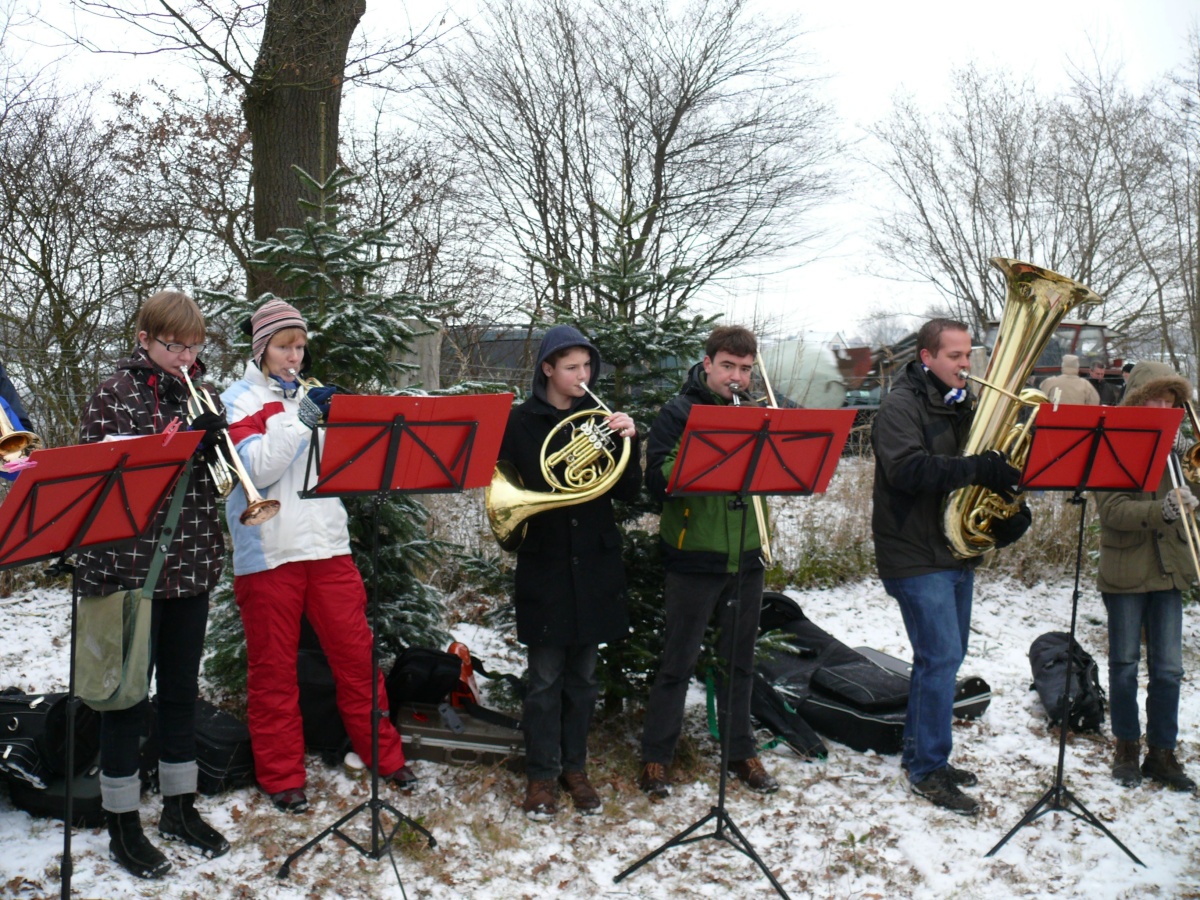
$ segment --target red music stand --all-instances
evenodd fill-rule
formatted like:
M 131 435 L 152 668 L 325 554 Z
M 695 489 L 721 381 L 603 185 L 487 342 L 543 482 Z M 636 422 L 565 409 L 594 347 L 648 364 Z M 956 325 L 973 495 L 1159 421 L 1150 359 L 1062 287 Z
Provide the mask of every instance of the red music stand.
M 1022 827 L 1049 812 L 1063 811 L 1100 830 L 1136 863 L 1145 866 L 1063 783 L 1067 731 L 1069 731 L 1072 675 L 1086 506 L 1084 491 L 1156 491 L 1161 477 L 1184 410 L 1134 407 L 1062 406 L 1055 410 L 1045 403 L 1038 414 L 1031 447 L 1021 481 L 1021 490 L 1072 491 L 1069 501 L 1081 507 L 1066 669 L 1066 685 L 1060 707 L 1060 743 L 1055 778 L 1050 788 L 1027 810 L 1019 822 L 985 855 L 991 857 Z
M 832 476 L 856 415 L 853 409 L 821 410 L 712 406 L 692 406 L 668 486 L 669 495 L 735 495 L 730 507 L 742 511 L 737 576 L 739 596 L 732 601 L 732 631 L 737 633 L 747 522 L 745 497 L 767 494 L 808 495 L 825 491 Z M 725 810 L 730 729 L 727 721 L 720 730 L 721 756 L 718 801 L 705 816 L 614 877 L 615 884 L 672 847 L 707 839 L 722 840 L 754 861 L 783 899 L 789 896 Z M 733 677 L 726 678 L 726 713 L 732 711 Z M 710 821 L 716 822 L 714 830 L 700 835 L 695 833 Z
M 202 438 L 204 432 L 181 432 L 166 440 L 160 435 L 34 451 L 28 467 L 22 469 L 0 508 L 0 570 L 58 557 L 51 571 L 72 573 L 71 628 L 66 737 L 67 747 L 61 897 L 70 897 L 74 765 L 75 657 L 77 638 L 78 581 L 66 557 L 83 550 L 94 550 L 143 538 L 155 525 L 166 500 Z
M 373 499 L 372 571 L 378 571 L 379 511 L 389 494 L 455 492 L 489 485 L 514 395 L 501 394 L 434 397 L 334 395 L 327 420 L 315 430 L 307 462 L 303 499 L 370 495 Z M 392 839 L 404 823 L 425 836 L 431 849 L 437 845 L 430 831 L 379 797 L 379 727 L 382 716 L 378 693 L 378 578 L 372 588 L 372 741 L 371 796 L 288 856 L 276 877 L 287 878 L 294 860 L 332 834 L 372 860 L 392 852 Z M 364 810 L 371 814 L 371 846 L 363 846 L 340 829 Z M 381 814 L 385 809 L 397 820 L 385 838 Z

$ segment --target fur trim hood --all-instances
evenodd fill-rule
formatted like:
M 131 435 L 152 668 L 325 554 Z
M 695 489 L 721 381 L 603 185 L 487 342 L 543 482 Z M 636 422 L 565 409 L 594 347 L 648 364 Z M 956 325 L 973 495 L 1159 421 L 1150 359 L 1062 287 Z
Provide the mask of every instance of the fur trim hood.
M 1136 364 L 1130 373 L 1121 406 L 1141 406 L 1150 400 L 1171 395 L 1174 407 L 1182 407 L 1184 403 L 1192 398 L 1192 386 L 1187 379 L 1177 374 L 1166 364 L 1153 361 L 1143 361 Z

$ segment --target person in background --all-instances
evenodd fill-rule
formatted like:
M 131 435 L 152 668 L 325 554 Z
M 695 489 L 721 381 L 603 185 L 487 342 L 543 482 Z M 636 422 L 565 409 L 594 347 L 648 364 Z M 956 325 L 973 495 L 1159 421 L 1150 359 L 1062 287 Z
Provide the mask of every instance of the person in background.
M 692 367 L 679 394 L 664 406 L 653 423 L 648 440 L 646 481 L 651 493 L 663 501 L 659 532 L 665 571 L 664 600 L 666 625 L 663 657 L 649 695 L 642 737 L 642 765 L 638 780 L 639 788 L 658 800 L 671 794 L 669 771 L 682 727 L 687 690 L 697 664 L 708 622 L 715 616 L 719 634 L 717 653 L 733 679 L 731 708 L 726 709 L 729 691 L 719 684 L 716 691 L 720 734 L 729 736 L 729 770 L 749 789 L 762 794 L 776 792 L 780 785 L 759 759 L 750 714 L 754 659 L 764 582 L 763 544 L 754 515 L 743 509 L 730 509 L 731 494 L 671 497 L 666 494 L 689 414 L 695 404 L 726 406 L 749 389 L 758 341 L 749 329 L 734 325 L 717 327 L 707 339 L 704 359 Z M 746 519 L 744 551 L 739 555 L 744 515 Z M 732 628 L 735 609 L 737 613 L 737 632 Z
M 197 786 L 195 707 L 199 692 L 198 677 L 208 617 L 210 591 L 220 582 L 226 552 L 218 510 L 218 494 L 206 464 L 193 464 L 186 497 L 152 597 L 150 665 L 155 678 L 157 731 L 160 750 L 159 785 L 163 798 L 158 832 L 167 840 L 182 840 L 210 859 L 228 852 L 230 845 L 194 808 Z M 206 432 L 200 448 L 212 454 L 226 425 L 220 399 L 202 380 L 205 369 L 198 356 L 205 339 L 204 316 L 189 295 L 165 290 L 147 299 L 138 314 L 135 353 L 116 364 L 116 373 L 101 385 L 81 414 L 80 443 L 89 443 L 162 433 L 173 420 L 186 421 L 189 392 L 180 372 L 185 366 L 197 390 L 207 393 L 217 411 L 195 416 L 190 427 Z M 145 700 L 126 710 L 101 712 L 101 795 L 114 859 L 132 875 L 155 880 L 170 871 L 171 863 L 144 835 L 140 821 L 139 751 L 151 705 Z M 153 527 L 137 542 L 102 551 L 80 553 L 77 570 L 80 589 L 86 596 L 101 596 L 142 587 L 168 509 L 165 503 Z
M 1125 362 L 1122 368 L 1122 384 L 1120 387 L 1120 394 L 1119 403 L 1123 401 L 1127 388 L 1129 377 L 1135 365 L 1133 362 Z
M 1068 354 L 1063 356 L 1060 375 L 1045 378 L 1038 388 L 1053 401 L 1055 389 L 1060 392 L 1059 402 L 1063 404 L 1076 405 L 1100 405 L 1100 396 L 1090 381 L 1079 374 L 1080 369 L 1078 356 Z
M 545 510 L 527 519 L 527 531 L 517 551 L 514 599 L 518 640 L 527 647 L 528 688 L 524 702 L 522 725 L 525 733 L 527 790 L 521 809 L 533 820 L 549 819 L 557 813 L 557 788 L 566 789 L 577 811 L 588 816 L 600 810 L 601 798 L 586 776 L 587 738 L 598 693 L 596 670 L 599 644 L 623 639 L 629 631 L 621 534 L 614 520 L 612 498 L 631 502 L 641 485 L 640 450 L 635 422 L 625 413 L 616 412 L 606 419 L 617 441 L 631 440 L 630 458 L 622 475 L 608 491 L 580 504 Z M 525 489 L 549 494 L 551 489 L 542 472 L 542 446 L 555 433 L 546 453 L 552 453 L 566 444 L 571 436 L 558 426 L 568 416 L 597 406 L 583 386 L 593 387 L 599 376 L 599 353 L 589 340 L 573 326 L 557 325 L 548 330 L 540 343 L 530 397 L 511 411 L 498 458 L 515 466 Z
M 917 334 L 917 359 L 907 365 L 882 403 L 871 431 L 875 458 L 872 527 L 878 571 L 886 592 L 897 600 L 914 656 L 901 759 L 913 793 L 957 814 L 975 815 L 980 804 L 959 789 L 977 784 L 975 773 L 951 765 L 953 704 L 958 670 L 968 650 L 975 567 L 980 558 L 961 560 L 954 555 L 942 531 L 942 509 L 949 491 L 975 484 L 1005 495 L 1013 493 L 1022 476 L 997 449 L 971 456 L 960 456 L 974 417 L 973 402 L 963 373 L 970 370 L 971 337 L 965 323 L 939 318 L 925 322 Z M 1014 518 L 993 520 L 991 531 L 998 547 L 1012 543 L 1024 533 L 1032 519 L 1024 503 Z
M 35 430 L 18 394 L 2 364 L 0 364 L 0 400 L 12 426 L 16 429 L 34 432 Z
M 1180 688 L 1183 676 L 1182 631 L 1182 593 L 1196 577 L 1184 524 L 1200 502 L 1190 488 L 1172 489 L 1171 473 L 1165 470 L 1154 492 L 1107 492 L 1094 494 L 1101 528 L 1098 584 L 1107 613 L 1109 640 L 1109 691 L 1111 726 L 1116 743 L 1112 771 L 1114 779 L 1123 786 L 1137 786 L 1144 776 L 1175 790 L 1192 791 L 1197 787 L 1176 758 Z M 1180 407 L 1193 395 L 1190 383 L 1164 364 L 1142 360 L 1131 370 L 1122 406 L 1163 408 Z M 1145 733 L 1147 752 L 1143 763 L 1140 757 L 1141 730 L 1138 705 L 1138 671 L 1143 636 L 1145 641 L 1148 672 Z
M 1093 357 L 1090 364 L 1090 381 L 1097 391 L 1101 405 L 1116 405 L 1119 401 L 1119 388 L 1106 380 L 1106 368 L 1102 360 Z
M 303 723 L 300 711 L 297 665 L 302 615 L 311 623 L 333 672 L 338 710 L 355 751 L 368 767 L 372 759 L 372 678 L 378 679 L 378 695 L 383 712 L 379 727 L 379 775 L 403 790 L 414 786 L 418 778 L 405 762 L 400 738 L 387 715 L 387 697 L 381 673 L 371 668 L 373 638 L 366 616 L 367 597 L 362 579 L 351 555 L 346 509 L 339 498 L 301 499 L 309 444 L 334 388 L 317 388 L 306 393 L 298 379 L 308 367 L 307 324 L 296 308 L 275 298 L 262 305 L 251 317 L 252 356 L 241 378 L 222 394 L 231 421 L 230 434 L 250 479 L 265 498 L 281 502 L 279 513 L 259 526 L 242 525 L 240 517 L 248 502 L 240 484 L 226 501 L 226 517 L 233 540 L 234 591 L 246 635 L 248 663 L 248 715 L 257 783 L 281 812 L 298 813 L 307 808 Z

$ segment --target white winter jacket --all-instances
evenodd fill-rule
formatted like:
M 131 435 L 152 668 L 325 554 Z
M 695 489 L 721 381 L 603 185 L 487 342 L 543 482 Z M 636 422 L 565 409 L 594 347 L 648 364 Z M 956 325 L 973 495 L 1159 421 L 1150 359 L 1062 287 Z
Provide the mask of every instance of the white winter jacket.
M 287 562 L 333 558 L 350 552 L 346 510 L 337 498 L 301 499 L 312 431 L 297 418 L 299 399 L 286 395 L 279 383 L 263 374 L 255 363 L 248 361 L 243 379 L 230 386 L 222 395 L 236 449 L 256 489 L 266 498 L 280 501 L 280 513 L 259 526 L 243 526 L 238 519 L 248 503 L 240 484 L 226 500 L 226 516 L 234 547 L 234 575 L 246 575 L 275 568 Z

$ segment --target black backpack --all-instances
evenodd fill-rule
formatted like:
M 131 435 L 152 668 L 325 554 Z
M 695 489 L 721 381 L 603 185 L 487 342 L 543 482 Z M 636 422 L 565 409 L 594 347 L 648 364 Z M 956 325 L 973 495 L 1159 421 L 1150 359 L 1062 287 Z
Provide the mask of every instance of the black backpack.
M 1066 676 L 1069 634 L 1062 632 L 1050 632 L 1037 637 L 1030 646 L 1029 657 L 1034 681 L 1032 687 L 1037 691 L 1052 726 L 1060 723 L 1063 697 L 1066 687 Z M 1073 639 L 1070 645 L 1072 674 L 1069 695 L 1068 730 L 1076 732 L 1099 732 L 1105 718 L 1106 696 L 1100 684 L 1097 662 Z

